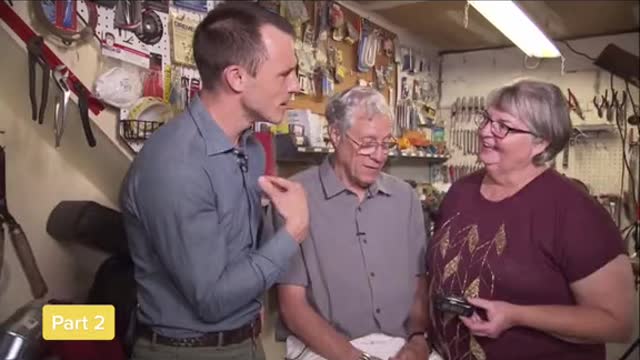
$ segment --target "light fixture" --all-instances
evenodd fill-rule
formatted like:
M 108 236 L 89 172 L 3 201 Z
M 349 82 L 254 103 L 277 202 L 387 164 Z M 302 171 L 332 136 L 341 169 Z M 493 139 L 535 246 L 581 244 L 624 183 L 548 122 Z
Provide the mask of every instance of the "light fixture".
M 521 9 L 512 1 L 500 0 L 496 1 L 492 0 L 468 0 L 468 3 L 473 7 L 481 14 L 529 57 L 546 58 L 560 57 L 561 55 L 559 51 L 556 47 Z

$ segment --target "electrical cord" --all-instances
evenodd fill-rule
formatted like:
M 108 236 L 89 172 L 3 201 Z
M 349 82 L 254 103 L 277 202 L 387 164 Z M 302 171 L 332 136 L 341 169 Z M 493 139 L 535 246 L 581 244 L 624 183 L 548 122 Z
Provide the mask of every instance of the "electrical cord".
M 631 196 L 634 209 L 638 209 L 638 201 L 636 191 L 636 180 L 634 176 L 628 160 L 626 154 L 627 125 L 625 118 L 623 124 L 619 123 L 616 118 L 616 127 L 620 135 L 621 140 L 622 144 L 622 152 L 623 162 L 624 168 L 622 169 L 621 180 L 621 196 L 623 191 L 624 173 L 625 167 L 629 175 L 629 179 L 632 191 L 631 192 Z M 610 89 L 613 95 L 613 73 L 610 73 Z M 617 116 L 617 110 L 616 113 Z
M 578 55 L 582 56 L 591 61 L 595 62 L 596 60 L 596 59 L 582 52 L 576 50 L 570 45 L 568 41 L 564 40 L 559 41 L 562 43 L 570 50 L 574 53 Z
M 640 256 L 640 220 L 638 220 L 638 214 L 636 214 L 636 218 L 633 223 L 628 227 L 631 229 L 625 236 L 625 244 L 630 235 L 634 235 L 634 248 L 636 256 Z M 638 337 L 618 360 L 625 360 L 631 355 L 636 347 L 640 346 L 640 337 Z M 636 107 L 630 90 L 628 81 L 624 78 L 625 86 L 634 116 L 638 116 Z M 638 163 L 637 165 L 639 173 L 639 180 L 640 178 L 640 140 L 639 138 L 638 151 Z M 632 188 L 632 194 L 638 192 L 638 196 L 640 196 L 640 189 Z M 636 275 L 636 288 L 638 289 L 639 282 L 638 279 L 638 275 Z M 611 76 L 611 88 L 613 88 L 613 73 Z M 640 136 L 640 124 L 636 124 L 639 134 Z M 640 326 L 640 312 L 638 315 L 638 326 Z M 636 212 L 639 211 L 637 204 L 634 209 Z M 623 146 L 623 156 L 625 153 L 625 149 Z M 626 125 L 626 118 L 625 123 Z

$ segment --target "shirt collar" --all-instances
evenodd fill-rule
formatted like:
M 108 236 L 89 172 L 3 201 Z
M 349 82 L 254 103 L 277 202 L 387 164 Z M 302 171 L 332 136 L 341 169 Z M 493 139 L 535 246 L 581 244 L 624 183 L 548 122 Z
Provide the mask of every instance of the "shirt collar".
M 205 141 L 206 152 L 209 156 L 232 151 L 234 147 L 230 140 L 207 110 L 199 96 L 196 96 L 189 105 L 188 109 L 195 124 L 199 130 L 201 135 Z M 241 148 L 245 148 L 248 137 L 252 131 L 248 130 L 241 135 L 240 140 Z
M 326 199 L 329 199 L 347 190 L 343 183 L 338 178 L 332 165 L 331 156 L 327 156 L 319 167 L 319 175 L 322 188 Z M 381 174 L 371 186 L 367 189 L 367 193 L 370 197 L 380 193 L 391 195 L 389 188 L 385 183 L 384 175 Z

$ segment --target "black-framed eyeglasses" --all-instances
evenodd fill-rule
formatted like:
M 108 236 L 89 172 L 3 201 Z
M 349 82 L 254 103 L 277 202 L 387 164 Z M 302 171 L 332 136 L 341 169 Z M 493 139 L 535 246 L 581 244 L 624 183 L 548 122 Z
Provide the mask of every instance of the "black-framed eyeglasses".
M 357 149 L 357 153 L 361 155 L 371 155 L 375 153 L 380 146 L 384 152 L 386 156 L 389 151 L 395 149 L 397 145 L 397 139 L 393 138 L 388 139 L 381 142 L 371 140 L 367 140 L 362 142 L 356 140 L 347 133 L 345 132 L 345 136 L 356 145 Z
M 516 133 L 529 134 L 534 136 L 538 136 L 536 134 L 528 130 L 519 129 L 511 127 L 505 124 L 501 121 L 492 119 L 487 111 L 483 110 L 478 112 L 479 116 L 474 119 L 477 125 L 479 130 L 483 129 L 490 122 L 490 129 L 492 134 L 496 137 L 500 139 L 504 138 L 511 133 Z

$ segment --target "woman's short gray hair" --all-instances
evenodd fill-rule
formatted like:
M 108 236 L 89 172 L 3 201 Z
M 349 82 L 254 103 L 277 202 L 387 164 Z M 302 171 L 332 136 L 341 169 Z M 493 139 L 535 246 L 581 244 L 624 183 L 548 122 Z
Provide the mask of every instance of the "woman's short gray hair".
M 534 164 L 541 165 L 551 160 L 567 145 L 572 132 L 572 128 L 567 101 L 559 87 L 550 83 L 531 80 L 521 80 L 511 85 L 505 86 L 494 91 L 488 96 L 487 106 L 510 114 L 518 118 L 526 124 L 530 131 L 534 133 L 537 137 L 550 143 L 545 150 L 533 158 Z
M 376 115 L 381 114 L 387 116 L 393 122 L 394 116 L 386 100 L 382 94 L 373 88 L 364 86 L 355 86 L 340 93 L 332 97 L 329 101 L 326 107 L 325 114 L 329 125 L 337 127 L 343 133 L 353 125 L 354 112 L 360 109 L 365 111 L 369 119 Z

